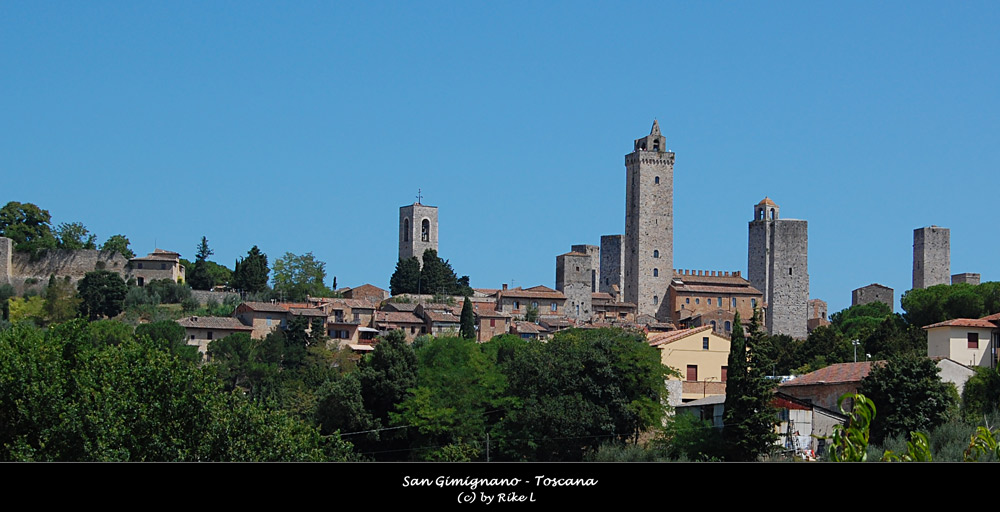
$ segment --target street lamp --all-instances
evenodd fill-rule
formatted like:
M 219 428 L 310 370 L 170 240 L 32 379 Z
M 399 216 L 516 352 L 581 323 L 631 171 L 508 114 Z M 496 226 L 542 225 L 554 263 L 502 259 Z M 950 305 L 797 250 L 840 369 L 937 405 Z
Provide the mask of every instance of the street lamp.
M 857 348 L 860 344 L 860 340 L 854 339 L 856 340 L 852 340 L 852 344 L 854 347 L 854 361 L 856 364 L 857 360 Z

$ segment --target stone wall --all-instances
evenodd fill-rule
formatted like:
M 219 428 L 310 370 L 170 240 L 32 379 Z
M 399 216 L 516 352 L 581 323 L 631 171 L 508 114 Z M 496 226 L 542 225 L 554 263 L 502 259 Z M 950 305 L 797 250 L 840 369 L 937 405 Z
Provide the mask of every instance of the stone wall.
M 192 298 L 196 299 L 203 307 L 209 300 L 213 300 L 220 304 L 224 303 L 227 297 L 233 297 L 240 298 L 240 294 L 236 292 L 220 292 L 208 290 L 192 290 Z
M 964 283 L 975 285 L 979 285 L 981 281 L 981 275 L 978 273 L 959 273 L 951 276 L 951 284 L 955 284 Z
M 770 299 L 767 311 L 767 319 L 771 334 L 786 334 L 798 339 L 805 339 L 807 335 L 807 305 L 809 298 L 809 282 L 807 260 L 807 221 L 801 220 L 780 219 L 774 221 L 774 228 L 772 232 L 771 281 Z
M 118 253 L 113 251 L 83 250 L 47 250 L 35 257 L 28 253 L 17 252 L 13 251 L 13 241 L 8 238 L 0 237 L 0 284 L 12 284 L 19 293 L 36 283 L 46 284 L 49 277 L 54 274 L 57 278 L 69 277 L 73 284 L 83 278 L 86 273 L 96 270 L 107 270 L 115 272 L 127 279 L 129 273 L 128 260 Z
M 623 269 L 624 259 L 624 235 L 605 235 L 601 237 L 600 258 L 600 283 L 598 289 L 599 292 L 609 293 L 613 294 L 613 286 L 617 285 L 619 295 L 624 293 Z M 624 296 L 622 295 L 618 299 L 623 300 Z
M 940 284 L 949 284 L 950 272 L 950 229 L 934 226 L 914 229 L 913 256 L 913 270 L 912 285 L 913 289 L 921 289 Z
M 600 279 L 600 247 L 593 245 L 571 245 L 571 251 L 586 254 L 589 258 L 587 265 L 590 271 L 591 292 L 597 292 Z

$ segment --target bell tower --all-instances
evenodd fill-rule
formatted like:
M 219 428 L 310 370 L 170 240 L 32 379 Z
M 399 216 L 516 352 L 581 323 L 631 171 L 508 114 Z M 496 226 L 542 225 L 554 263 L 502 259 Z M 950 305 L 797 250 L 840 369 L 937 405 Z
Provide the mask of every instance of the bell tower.
M 438 250 L 438 207 L 422 205 L 419 201 L 423 198 L 418 194 L 417 202 L 410 205 L 400 207 L 399 222 L 399 259 L 406 259 L 415 257 L 422 262 L 423 253 L 429 249 Z
M 661 133 L 658 123 L 655 119 L 649 135 L 635 140 L 633 152 L 625 156 L 626 172 L 626 224 L 624 258 L 624 301 L 637 304 L 637 313 L 652 315 L 662 321 L 668 320 L 670 315 L 667 298 L 667 289 L 673 274 L 673 168 L 675 153 L 667 151 L 665 138 Z

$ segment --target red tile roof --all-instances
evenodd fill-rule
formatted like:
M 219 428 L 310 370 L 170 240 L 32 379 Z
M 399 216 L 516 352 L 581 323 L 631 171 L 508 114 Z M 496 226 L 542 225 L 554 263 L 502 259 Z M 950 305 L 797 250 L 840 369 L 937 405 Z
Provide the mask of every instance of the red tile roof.
M 660 346 L 675 342 L 693 335 L 712 330 L 712 328 L 709 324 L 704 326 L 674 331 L 652 333 L 647 335 L 647 340 L 651 346 Z
M 204 328 L 209 329 L 232 330 L 244 331 L 251 332 L 253 328 L 243 324 L 237 319 L 233 317 L 201 317 L 193 316 L 177 320 L 178 324 L 186 328 Z
M 423 320 L 410 312 L 378 311 L 376 314 L 376 322 L 381 323 L 402 324 L 400 323 L 413 324 L 422 324 Z
M 873 363 L 882 363 L 882 361 L 871 362 L 870 360 L 865 362 L 849 363 L 842 363 L 834 364 L 816 371 L 800 376 L 794 379 L 781 384 L 779 387 L 784 387 L 814 385 L 846 383 L 854 383 L 859 382 L 870 373 L 871 369 Z
M 994 322 L 999 321 L 1000 321 L 1000 313 L 996 313 L 996 314 L 989 315 L 981 318 L 981 320 L 985 320 Z
M 928 329 L 940 327 L 963 327 L 986 328 L 997 328 L 997 325 L 986 319 L 971 319 L 959 318 L 937 323 L 923 327 L 923 329 Z
M 565 300 L 565 295 L 561 292 L 542 286 L 537 286 L 527 289 L 517 288 L 505 290 L 498 292 L 498 297 L 526 298 L 557 299 Z

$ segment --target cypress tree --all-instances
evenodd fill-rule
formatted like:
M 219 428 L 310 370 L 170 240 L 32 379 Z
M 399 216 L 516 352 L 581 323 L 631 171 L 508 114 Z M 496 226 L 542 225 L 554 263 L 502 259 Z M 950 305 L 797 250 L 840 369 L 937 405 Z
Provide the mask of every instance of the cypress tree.
M 463 338 L 475 340 L 476 336 L 473 308 L 470 298 L 467 296 L 465 298 L 460 318 L 460 333 Z
M 764 372 L 766 363 L 761 353 L 762 334 L 759 328 L 758 315 L 756 309 L 749 325 L 749 336 L 744 335 L 739 314 L 735 314 L 728 365 L 724 414 L 723 438 L 726 449 L 726 459 L 730 461 L 755 461 L 772 450 L 777 437 L 774 428 L 777 419 L 776 411 L 771 404 L 773 396 L 773 385 Z

